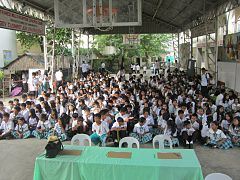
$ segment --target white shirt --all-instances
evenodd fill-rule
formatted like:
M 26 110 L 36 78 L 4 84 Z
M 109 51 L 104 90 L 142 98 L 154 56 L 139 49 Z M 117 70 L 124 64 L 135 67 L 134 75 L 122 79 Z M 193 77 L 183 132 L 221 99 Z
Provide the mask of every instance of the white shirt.
M 105 63 L 102 63 L 101 66 L 103 68 L 105 68 Z
M 126 128 L 127 126 L 127 122 L 124 122 L 124 124 L 120 126 L 118 122 L 114 122 L 112 128 Z
M 157 119 L 158 123 L 158 125 L 163 129 L 164 129 L 168 126 L 167 125 L 166 119 L 165 121 L 162 117 L 158 117 L 158 121 Z
M 81 65 L 82 71 L 83 73 L 88 72 L 89 68 L 89 65 L 85 63 Z
M 221 141 L 219 140 L 226 139 L 227 138 L 225 134 L 224 134 L 222 130 L 218 129 L 215 133 L 211 128 L 209 131 L 209 136 L 210 140 Z
M 146 119 L 146 124 L 145 122 L 146 126 L 149 126 L 150 129 L 153 127 L 148 125 L 155 125 L 154 124 L 154 120 L 152 116 L 150 114 Z M 140 118 L 145 116 L 142 116 L 144 115 L 140 116 Z
M 208 86 L 208 84 L 209 74 L 205 73 L 201 75 L 201 86 Z
M 203 138 L 209 136 L 209 128 L 207 123 L 204 123 L 201 131 L 201 135 Z
M 62 81 L 63 79 L 63 74 L 60 70 L 56 72 L 55 75 L 56 81 Z
M 216 106 L 221 105 L 223 105 L 223 98 L 224 98 L 223 94 L 219 94 L 216 99 L 216 104 L 215 102 Z
M 28 126 L 25 122 L 22 126 L 18 124 L 16 125 L 15 130 L 16 131 L 20 132 L 21 133 L 28 131 Z
M 9 132 L 9 131 L 14 129 L 14 125 L 12 121 L 9 120 L 7 123 L 4 121 L 2 121 L 0 128 L 2 130 L 3 130 L 2 136 L 3 135 Z
M 185 130 L 185 133 L 186 131 L 189 136 L 193 136 L 192 135 L 195 131 L 195 129 L 191 127 L 192 128 L 187 129 L 189 128 L 183 128 L 181 132 L 181 135 Z
M 39 121 L 37 125 L 37 128 L 40 128 L 45 130 L 49 130 L 51 128 L 51 124 L 49 120 L 47 120 L 44 122 L 40 120 Z
M 29 110 L 27 109 L 23 110 L 22 109 L 21 113 L 23 116 L 26 122 L 28 122 L 29 118 Z
M 198 118 L 202 123 L 203 125 L 206 121 L 207 123 L 207 118 L 206 114 L 203 114 L 202 116 L 198 114 Z
M 181 119 L 178 115 L 175 120 L 175 124 L 177 125 L 177 129 L 182 129 L 183 128 L 183 124 L 185 120 L 186 122 L 186 118 L 184 117 Z
M 135 125 L 133 131 L 134 133 L 141 134 L 141 135 L 145 133 L 149 132 L 149 127 L 145 124 L 142 126 L 141 127 L 139 123 L 138 123 L 136 124 Z
M 109 131 L 109 127 L 107 123 L 103 121 L 102 121 L 100 125 L 97 125 L 97 124 L 95 121 L 92 125 L 92 130 L 94 133 L 95 131 L 97 135 L 101 136 L 108 133 Z
M 34 126 L 36 126 L 38 122 L 37 121 L 37 117 L 35 118 L 30 117 L 28 121 L 29 125 Z
M 230 125 L 229 121 L 225 120 L 224 119 L 221 123 L 221 127 L 226 130 L 228 130 Z
M 62 128 L 59 124 L 60 123 L 56 123 L 54 127 L 54 130 L 58 136 L 59 136 L 63 133 Z

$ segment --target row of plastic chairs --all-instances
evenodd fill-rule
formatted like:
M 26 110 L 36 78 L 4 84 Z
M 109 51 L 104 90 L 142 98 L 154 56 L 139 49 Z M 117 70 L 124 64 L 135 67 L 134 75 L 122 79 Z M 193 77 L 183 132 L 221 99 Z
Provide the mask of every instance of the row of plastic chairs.
M 87 141 L 89 147 L 90 145 L 91 147 L 91 139 L 88 135 L 84 134 L 77 134 L 72 138 L 71 143 L 72 145 L 78 142 L 78 145 L 83 146 L 87 145 L 86 144 Z M 153 147 L 155 150 L 156 146 L 155 146 L 157 142 L 159 143 L 159 147 L 160 149 L 164 149 L 165 148 L 164 144 L 166 140 L 167 142 L 168 140 L 170 148 L 172 149 L 172 141 L 170 137 L 165 135 L 158 135 L 154 137 L 153 142 Z M 119 147 L 121 148 L 124 143 L 127 143 L 127 147 L 129 148 L 132 148 L 135 143 L 137 147 L 137 148 L 141 148 L 140 147 L 139 141 L 135 138 L 131 137 L 124 137 L 126 138 L 122 138 L 119 143 Z

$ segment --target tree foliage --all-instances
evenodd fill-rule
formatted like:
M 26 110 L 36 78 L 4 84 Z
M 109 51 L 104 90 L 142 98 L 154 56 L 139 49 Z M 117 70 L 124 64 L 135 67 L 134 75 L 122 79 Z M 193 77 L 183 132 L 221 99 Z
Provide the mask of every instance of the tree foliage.
M 21 44 L 24 48 L 29 49 L 33 46 L 37 44 L 40 45 L 42 53 L 43 51 L 43 38 L 41 36 L 25 32 L 17 32 L 17 39 Z
M 51 45 L 53 42 L 54 37 L 55 39 L 55 55 L 71 55 L 71 51 L 69 48 L 72 42 L 72 33 L 71 29 L 58 29 L 51 28 L 47 29 L 47 39 L 50 43 Z M 37 44 L 40 45 L 41 49 L 42 54 L 44 50 L 43 48 L 44 44 L 43 43 L 43 37 L 41 36 L 28 33 L 24 32 L 17 32 L 17 39 L 21 44 L 21 45 L 27 49 L 29 49 L 33 46 Z M 55 30 L 55 35 L 54 33 Z
M 119 34 L 115 35 L 99 35 L 95 36 L 94 43 L 94 47 L 100 51 L 102 51 L 103 50 L 105 46 L 115 46 L 117 49 L 117 53 L 115 53 L 120 55 L 124 49 L 124 52 L 125 56 L 129 57 L 140 56 L 144 57 L 155 56 L 159 56 L 166 53 L 167 45 L 167 41 L 168 43 L 171 37 L 167 34 L 141 34 L 139 38 L 140 38 L 140 44 L 136 46 L 136 47 L 132 49 L 128 49 L 126 45 L 123 44 L 123 36 Z

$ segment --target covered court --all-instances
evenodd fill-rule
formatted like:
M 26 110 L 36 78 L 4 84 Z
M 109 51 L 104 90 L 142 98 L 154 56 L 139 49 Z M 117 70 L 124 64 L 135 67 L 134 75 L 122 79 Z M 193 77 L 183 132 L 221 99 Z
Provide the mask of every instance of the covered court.
M 43 37 L 44 59 L 44 68 L 49 74 L 52 84 L 56 79 L 56 88 L 63 87 L 63 80 L 57 80 L 57 73 L 62 70 L 56 67 L 56 57 L 55 50 L 57 42 L 55 38 L 55 29 L 62 28 L 71 29 L 71 49 L 73 77 L 77 77 L 80 67 L 87 64 L 81 60 L 81 54 L 75 50 L 81 47 L 80 34 L 91 36 L 98 35 L 125 34 L 132 38 L 136 34 L 171 34 L 172 55 L 175 62 L 179 62 L 182 69 L 190 77 L 199 75 L 207 69 L 214 81 L 213 85 L 233 90 L 236 97 L 240 91 L 240 35 L 240 0 L 234 0 L 120 0 L 0 0 L 0 15 L 8 16 L 12 13 L 12 18 L 20 18 L 19 22 L 13 21 L 7 24 L 0 18 L 0 28 L 16 30 L 32 33 Z M 105 179 L 110 177 L 116 179 L 126 179 L 126 174 L 119 172 L 117 168 L 123 168 L 129 167 L 128 172 L 133 168 L 133 173 L 129 179 L 133 179 L 138 168 L 144 168 L 139 174 L 143 173 L 147 177 L 158 177 L 167 172 L 171 172 L 181 175 L 177 177 L 169 173 L 169 178 L 173 180 L 179 177 L 185 180 L 191 180 L 192 174 L 195 180 L 203 180 L 208 174 L 216 172 L 227 174 L 233 179 L 238 179 L 239 147 L 228 150 L 215 149 L 218 144 L 210 148 L 198 144 L 193 146 L 194 150 L 187 150 L 177 143 L 173 150 L 162 150 L 165 154 L 178 156 L 162 158 L 149 142 L 145 144 L 141 143 L 140 150 L 130 149 L 123 150 L 117 149 L 118 153 L 131 153 L 130 157 L 118 157 L 111 162 L 108 155 L 114 151 L 115 140 L 107 147 L 80 147 L 76 148 L 84 159 L 73 156 L 59 156 L 55 159 L 46 159 L 42 153 L 48 141 L 30 138 L 26 140 L 6 140 L 0 141 L 0 150 L 2 166 L 0 170 L 0 180 L 14 179 L 25 180 L 36 180 L 61 177 L 55 173 L 56 168 L 67 179 L 73 180 L 77 178 L 87 179 L 94 176 L 92 169 L 99 170 L 110 173 L 95 175 L 95 179 Z M 124 99 L 118 95 L 128 94 L 123 87 L 120 92 L 114 90 L 114 97 Z M 88 74 L 86 73 L 80 83 L 83 87 L 79 91 L 89 87 L 84 87 Z M 67 150 L 75 150 L 73 146 L 69 146 L 70 141 L 62 143 Z M 168 85 L 174 87 L 174 82 L 166 82 L 159 79 L 159 83 L 165 82 L 167 85 L 161 89 L 168 89 Z M 97 145 L 104 146 L 103 137 L 99 136 Z M 53 30 L 52 40 L 47 37 L 49 29 Z M 100 111 L 92 116 L 105 117 L 107 113 L 100 115 Z M 94 85 L 94 89 L 98 80 L 93 79 L 89 86 Z M 201 92 L 203 103 L 208 97 L 208 91 L 206 96 Z M 146 111 L 144 101 L 141 108 L 143 115 Z M 135 46 L 130 37 L 128 40 L 129 46 Z M 113 116 L 117 122 L 116 114 L 121 114 L 123 107 Z M 208 87 L 208 81 L 205 86 L 200 83 L 201 90 Z M 102 79 L 98 83 L 102 85 L 106 80 L 99 75 Z M 121 86 L 121 68 L 118 82 Z M 23 21 L 30 21 L 25 25 L 19 25 Z M 162 90 L 170 102 L 169 94 Z M 148 169 L 154 168 L 153 173 L 149 173 Z M 178 132 L 176 125 L 176 134 L 182 133 L 182 129 Z M 107 153 L 105 157 L 99 158 L 101 154 Z M 193 140 L 187 140 L 189 147 Z M 70 47 L 69 42 L 60 42 L 67 43 L 65 47 Z M 171 148 L 174 137 L 169 142 Z M 90 144 L 96 139 L 91 137 Z M 59 90 L 59 96 L 65 95 Z M 119 143 L 119 136 L 117 132 L 117 143 Z M 156 159 L 160 159 L 163 164 L 157 162 Z M 90 152 L 97 151 L 96 156 Z M 49 99 L 45 93 L 43 98 Z M 182 101 L 178 96 L 176 101 Z M 75 106 L 73 101 L 69 106 Z M 57 61 L 61 65 L 61 58 Z M 220 115 L 217 113 L 217 122 Z M 206 76 L 206 81 L 211 78 Z M 175 163 L 170 163 L 170 158 Z M 48 106 L 44 104 L 40 108 Z M 205 125 L 201 119 L 201 125 Z M 126 122 L 130 121 L 128 116 Z M 185 77 L 181 73 L 179 76 Z M 125 107 L 124 112 L 128 112 Z M 136 161 L 126 161 L 131 159 Z M 169 73 L 171 73 L 169 64 Z M 123 123 L 126 120 L 122 118 Z M 105 170 L 102 166 L 106 166 Z

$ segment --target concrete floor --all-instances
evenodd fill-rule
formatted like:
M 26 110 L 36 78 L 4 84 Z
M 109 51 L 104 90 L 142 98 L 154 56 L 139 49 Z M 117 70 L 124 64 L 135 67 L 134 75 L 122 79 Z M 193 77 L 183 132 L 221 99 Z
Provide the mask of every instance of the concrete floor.
M 29 139 L 25 140 L 7 140 L 9 141 L 4 140 L 0 141 L 0 180 L 33 180 L 34 165 L 35 159 L 37 155 L 43 152 L 46 144 L 46 140 Z M 210 148 L 200 146 L 196 146 L 195 149 L 200 162 L 202 167 L 204 178 L 207 174 L 215 172 L 219 172 L 227 174 L 233 178 L 233 180 L 239 180 L 240 161 L 239 160 L 240 148 L 236 148 L 228 150 L 208 149 Z M 152 144 L 147 144 L 141 147 L 144 148 L 150 148 Z M 69 142 L 65 142 L 64 144 L 69 144 Z

